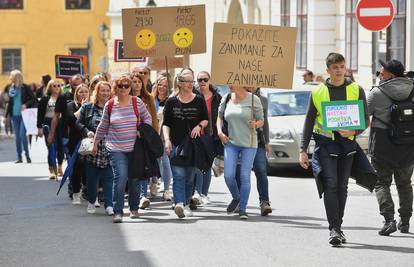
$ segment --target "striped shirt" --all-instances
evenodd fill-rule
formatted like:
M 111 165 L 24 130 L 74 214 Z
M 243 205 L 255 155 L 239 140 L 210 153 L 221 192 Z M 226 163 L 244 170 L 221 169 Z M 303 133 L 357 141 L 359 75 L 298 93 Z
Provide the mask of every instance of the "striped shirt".
M 105 139 L 107 149 L 111 152 L 132 152 L 134 147 L 135 141 L 137 134 L 137 119 L 132 104 L 132 97 L 128 106 L 120 107 L 118 103 L 114 102 L 114 103 L 109 120 L 108 106 L 109 100 L 105 105 L 101 122 L 98 126 L 96 133 L 96 139 L 101 140 Z M 140 117 L 140 121 L 152 125 L 152 119 L 143 102 L 138 97 L 137 101 L 138 109 Z

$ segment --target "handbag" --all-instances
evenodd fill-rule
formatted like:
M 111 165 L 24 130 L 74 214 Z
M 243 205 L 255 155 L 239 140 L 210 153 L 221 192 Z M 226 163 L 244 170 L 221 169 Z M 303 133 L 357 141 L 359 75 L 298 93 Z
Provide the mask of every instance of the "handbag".
M 92 154 L 93 146 L 93 139 L 88 137 L 83 139 L 82 139 L 78 152 L 81 155 L 88 155 Z

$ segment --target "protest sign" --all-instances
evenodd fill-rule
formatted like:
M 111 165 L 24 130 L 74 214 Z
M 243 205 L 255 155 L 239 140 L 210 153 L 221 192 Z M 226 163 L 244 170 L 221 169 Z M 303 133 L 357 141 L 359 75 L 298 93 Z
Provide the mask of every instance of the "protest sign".
M 22 117 L 24 125 L 26 129 L 26 134 L 29 135 L 36 135 L 38 134 L 37 123 L 37 108 L 29 108 L 22 111 Z
M 352 101 L 327 101 L 321 102 L 322 109 L 323 127 L 324 130 L 352 130 L 365 129 L 365 120 L 364 105 L 362 100 L 354 100 Z
M 146 62 L 146 58 L 145 57 L 141 57 L 131 58 L 125 57 L 124 52 L 124 45 L 123 40 L 117 39 L 116 38 L 114 45 L 114 61 L 117 62 Z
M 152 70 L 165 70 L 166 68 L 166 63 L 168 64 L 168 68 L 170 69 L 175 68 L 183 68 L 184 66 L 184 57 L 180 56 L 182 57 L 167 57 L 167 62 L 165 58 L 166 57 L 160 57 L 154 58 L 152 57 L 148 58 L 148 67 Z
M 237 85 L 270 88 L 292 88 L 296 40 L 296 28 L 261 25 L 215 23 L 213 35 L 212 70 L 212 82 L 218 84 Z
M 159 7 L 155 8 L 134 8 L 122 9 L 122 25 L 124 45 L 124 53 L 125 57 L 133 58 L 138 57 L 155 57 L 204 53 L 206 49 L 205 12 L 205 5 L 191 5 L 189 6 Z
M 86 72 L 86 57 L 84 56 L 68 55 L 56 55 L 55 58 L 55 63 L 56 77 L 59 78 L 69 78 L 73 76 L 74 75 L 79 74 L 84 75 Z

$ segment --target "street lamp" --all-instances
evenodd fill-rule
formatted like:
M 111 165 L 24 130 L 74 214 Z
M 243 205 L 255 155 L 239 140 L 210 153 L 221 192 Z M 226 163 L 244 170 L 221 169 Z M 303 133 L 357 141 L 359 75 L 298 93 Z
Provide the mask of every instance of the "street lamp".
M 157 6 L 154 0 L 149 0 L 146 5 L 146 7 L 156 7 Z

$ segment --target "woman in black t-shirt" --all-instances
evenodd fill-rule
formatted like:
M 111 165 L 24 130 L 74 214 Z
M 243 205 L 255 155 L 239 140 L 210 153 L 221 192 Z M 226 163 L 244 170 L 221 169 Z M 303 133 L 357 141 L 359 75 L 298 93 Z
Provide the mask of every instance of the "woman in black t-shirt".
M 190 72 L 180 74 L 178 78 L 178 85 L 179 91 L 177 95 L 171 97 L 166 101 L 164 110 L 163 134 L 165 141 L 165 147 L 167 155 L 172 159 L 175 155 L 175 149 L 189 134 L 191 138 L 196 138 L 200 136 L 203 130 L 208 125 L 208 114 L 205 102 L 203 98 L 194 94 L 192 91 L 194 82 L 194 77 Z M 189 204 L 192 195 L 195 166 L 180 166 L 172 164 L 171 166 L 173 175 L 173 190 L 175 206 L 175 212 L 180 219 L 192 215 Z

